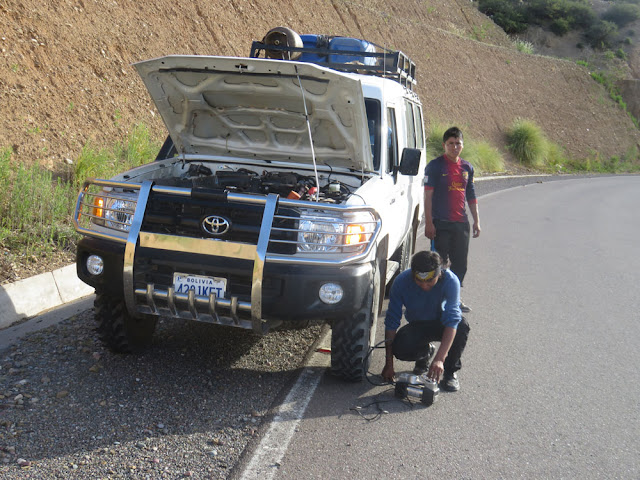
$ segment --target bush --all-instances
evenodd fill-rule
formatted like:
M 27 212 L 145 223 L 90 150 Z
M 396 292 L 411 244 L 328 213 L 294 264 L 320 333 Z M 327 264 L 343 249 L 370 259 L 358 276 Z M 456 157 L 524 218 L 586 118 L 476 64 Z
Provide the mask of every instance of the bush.
M 78 189 L 86 179 L 91 177 L 107 179 L 120 172 L 139 166 L 152 160 L 160 149 L 160 144 L 151 138 L 148 128 L 141 124 L 135 125 L 126 142 L 122 144 L 117 144 L 111 149 L 100 148 L 96 150 L 89 142 L 84 146 L 75 166 L 75 185 Z
M 519 2 L 512 0 L 479 0 L 478 5 L 479 11 L 488 16 L 508 34 L 513 34 L 520 33 L 526 30 L 527 26 L 527 21 L 525 17 L 525 12 Z
M 508 147 L 518 161 L 527 166 L 539 168 L 545 165 L 548 152 L 548 143 L 546 138 L 540 127 L 531 121 L 523 119 L 517 119 L 507 131 L 507 137 Z
M 461 156 L 466 160 L 470 162 L 478 172 L 487 173 L 504 172 L 504 160 L 502 155 L 499 150 L 485 141 L 476 141 L 471 139 L 465 142 L 464 148 Z
M 50 171 L 44 170 L 37 164 L 28 167 L 21 164 L 16 167 L 10 164 L 11 149 L 1 151 L 0 157 L 0 172 L 3 187 L 0 193 L 0 240 L 5 246 L 19 250 L 23 254 L 30 255 L 34 253 L 43 254 L 50 252 L 57 246 L 64 248 L 74 240 L 74 232 L 71 223 L 71 213 L 74 203 L 75 191 L 68 182 L 55 179 Z
M 640 18 L 640 7 L 629 3 L 622 4 L 617 4 L 608 9 L 602 16 L 603 20 L 612 22 L 619 26 L 623 26 L 633 22 Z
M 432 120 L 429 126 L 426 140 L 427 160 L 428 161 L 445 153 L 442 145 L 444 132 L 449 128 L 447 125 L 443 124 L 436 120 Z
M 569 32 L 570 28 L 569 22 L 563 18 L 559 18 L 551 22 L 550 28 L 553 33 L 558 36 L 562 36 Z
M 477 7 L 481 12 L 490 17 L 509 34 L 521 33 L 527 29 L 530 24 L 537 25 L 548 25 L 555 34 L 564 36 L 569 30 L 587 29 L 600 20 L 587 0 L 530 0 L 525 2 L 520 0 L 480 0 Z
M 593 25 L 597 21 L 597 17 L 591 6 L 580 2 L 569 2 L 566 14 L 572 29 L 586 29 Z
M 517 50 L 523 53 L 532 54 L 534 53 L 534 47 L 532 43 L 527 41 L 521 40 L 517 40 L 516 39 L 515 44 Z
M 599 21 L 591 26 L 584 34 L 585 38 L 591 47 L 599 49 L 604 49 L 610 46 L 613 38 L 617 35 L 618 31 L 616 24 L 608 21 Z

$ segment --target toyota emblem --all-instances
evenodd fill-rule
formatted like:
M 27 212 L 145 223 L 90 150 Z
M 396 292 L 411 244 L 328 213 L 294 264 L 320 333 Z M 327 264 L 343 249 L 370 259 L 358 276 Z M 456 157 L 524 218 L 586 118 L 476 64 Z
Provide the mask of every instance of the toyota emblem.
M 229 220 L 223 217 L 214 215 L 206 216 L 202 221 L 202 229 L 208 234 L 214 236 L 221 236 L 225 234 L 230 230 L 231 224 Z

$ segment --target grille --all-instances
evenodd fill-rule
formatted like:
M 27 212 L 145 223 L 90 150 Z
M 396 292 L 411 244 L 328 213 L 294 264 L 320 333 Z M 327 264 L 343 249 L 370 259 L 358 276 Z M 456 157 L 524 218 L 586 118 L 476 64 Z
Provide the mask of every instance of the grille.
M 260 231 L 264 207 L 258 204 L 237 204 L 231 201 L 224 201 L 200 200 L 187 197 L 155 193 L 148 203 L 141 229 L 142 231 L 195 238 L 215 238 L 220 240 L 253 244 L 257 244 Z M 279 216 L 274 218 L 269 247 L 267 251 L 271 253 L 293 255 L 297 249 L 295 244 L 297 236 L 295 229 L 299 215 L 294 209 L 280 208 L 278 212 Z M 209 235 L 202 229 L 203 218 L 214 215 L 225 218 L 230 221 L 230 230 L 223 235 L 215 236 Z

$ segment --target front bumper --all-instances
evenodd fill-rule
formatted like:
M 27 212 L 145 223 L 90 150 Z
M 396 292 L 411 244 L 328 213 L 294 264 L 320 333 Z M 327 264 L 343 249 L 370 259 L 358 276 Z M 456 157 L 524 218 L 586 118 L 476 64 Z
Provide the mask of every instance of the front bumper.
M 164 252 L 159 256 L 157 250 L 138 248 L 133 266 L 134 311 L 128 306 L 131 314 L 151 314 L 233 326 L 256 330 L 252 319 L 252 261 L 178 252 Z M 319 265 L 271 263 L 267 261 L 264 266 L 261 288 L 261 328 L 264 333 L 271 327 L 284 321 L 291 325 L 304 325 L 311 321 L 321 321 L 351 315 L 360 309 L 364 303 L 373 277 L 373 262 L 343 265 Z M 77 272 L 80 279 L 98 290 L 117 296 L 126 298 L 127 294 L 123 273 L 125 245 L 94 238 L 82 238 L 78 244 L 77 259 Z M 174 272 L 205 276 L 226 278 L 228 287 L 224 298 L 206 297 L 191 294 L 178 294 L 173 289 L 172 280 Z M 327 304 L 321 301 L 318 294 L 321 286 L 328 282 L 340 284 L 344 292 L 341 301 L 335 304 Z M 100 255 L 104 260 L 104 272 L 97 276 L 90 275 L 86 267 L 86 260 L 91 254 Z

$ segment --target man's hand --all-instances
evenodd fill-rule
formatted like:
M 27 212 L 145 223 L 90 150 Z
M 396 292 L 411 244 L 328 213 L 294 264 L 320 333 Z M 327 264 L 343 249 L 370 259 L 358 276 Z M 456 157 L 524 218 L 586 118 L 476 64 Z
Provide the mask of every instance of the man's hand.
M 394 380 L 395 373 L 394 368 L 393 361 L 389 362 L 387 362 L 384 367 L 381 374 L 383 380 L 389 382 L 393 382 Z
M 431 240 L 435 239 L 436 233 L 436 229 L 433 223 L 431 222 L 425 222 L 425 236 Z M 474 233 L 475 231 L 475 225 L 474 227 Z
M 438 360 L 434 358 L 429 368 L 427 376 L 432 379 L 438 382 L 444 371 L 443 361 Z
M 480 223 L 474 223 L 473 226 L 473 238 L 478 238 L 481 232 L 481 228 L 479 224 Z

